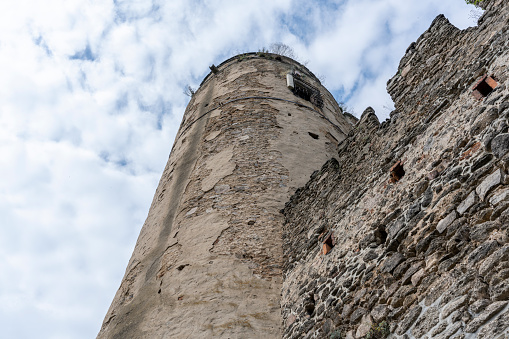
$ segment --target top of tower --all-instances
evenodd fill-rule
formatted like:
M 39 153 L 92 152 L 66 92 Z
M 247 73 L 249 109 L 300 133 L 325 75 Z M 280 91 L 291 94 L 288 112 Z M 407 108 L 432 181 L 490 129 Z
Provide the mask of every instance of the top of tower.
M 286 56 L 268 52 L 249 52 L 247 53 L 243 53 L 233 56 L 216 66 L 214 65 L 210 66 L 211 71 L 203 80 L 200 85 L 200 87 L 216 72 L 228 67 L 230 65 L 235 62 L 240 62 L 247 59 L 262 58 L 269 60 L 272 60 L 292 65 L 295 69 L 297 71 L 307 76 L 312 77 L 316 81 L 321 84 L 320 80 L 304 65 L 293 59 Z

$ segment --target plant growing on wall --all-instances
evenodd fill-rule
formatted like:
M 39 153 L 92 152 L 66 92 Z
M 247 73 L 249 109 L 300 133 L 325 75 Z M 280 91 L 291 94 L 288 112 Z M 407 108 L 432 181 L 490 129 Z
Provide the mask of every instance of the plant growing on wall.
M 471 4 L 477 6 L 484 0 L 465 0 L 465 1 L 467 4 Z
M 369 332 L 368 333 L 365 337 L 365 339 L 382 339 L 387 338 L 390 333 L 389 326 L 389 324 L 385 321 L 383 321 L 378 324 L 372 324 L 372 325 Z

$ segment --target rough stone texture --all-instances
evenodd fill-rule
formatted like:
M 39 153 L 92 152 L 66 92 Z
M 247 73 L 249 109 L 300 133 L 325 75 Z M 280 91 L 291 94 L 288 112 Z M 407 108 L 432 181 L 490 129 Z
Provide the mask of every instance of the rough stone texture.
M 457 212 L 461 215 L 462 215 L 471 207 L 475 204 L 476 200 L 476 195 L 475 191 L 472 191 L 462 203 L 461 202 L 457 208 Z
M 285 222 L 283 231 L 284 275 L 281 305 L 284 320 L 289 314 L 297 316 L 292 325 L 284 328 L 283 338 L 326 338 L 321 325 L 329 319 L 332 325 L 330 330 L 356 339 L 365 333 L 364 310 L 369 310 L 374 326 L 387 321 L 392 338 L 495 338 L 509 336 L 508 312 L 504 303 L 509 299 L 509 224 L 508 181 L 509 159 L 501 136 L 508 132 L 509 104 L 508 75 L 509 57 L 509 2 L 498 0 L 484 0 L 486 11 L 476 27 L 461 31 L 450 24 L 445 17 L 439 16 L 425 33 L 410 47 L 401 61 L 398 73 L 386 85 L 397 107 L 389 119 L 377 125 L 371 110 L 367 110 L 350 135 L 338 147 L 339 158 L 326 162 L 291 198 L 284 208 Z M 485 75 L 495 77 L 498 84 L 488 96 L 479 100 L 472 95 L 473 86 Z M 312 291 L 317 295 L 315 306 L 325 305 L 323 315 L 308 317 L 304 311 L 302 296 Z M 326 256 L 319 253 L 322 239 L 329 231 L 337 235 L 336 245 Z M 393 173 L 399 166 L 405 172 L 395 180 Z M 324 289 L 333 291 L 324 298 L 317 292 Z
M 498 135 L 492 140 L 491 144 L 491 148 L 493 153 L 497 158 L 501 158 L 502 157 L 509 152 L 509 133 L 504 133 L 499 135 Z
M 218 72 L 207 77 L 190 101 L 151 207 L 120 287 L 107 314 L 98 338 L 281 338 L 281 326 L 291 326 L 293 320 L 287 314 L 283 322 L 280 309 L 283 259 L 281 231 L 284 218 L 279 212 L 292 193 L 306 182 L 318 165 L 333 157 L 337 157 L 337 143 L 343 140 L 351 130 L 351 124 L 343 116 L 333 97 L 305 67 L 288 58 L 253 53 L 228 60 L 218 66 Z M 306 83 L 319 89 L 323 100 L 321 108 L 293 94 L 286 86 L 286 73 L 297 70 Z M 311 321 L 305 325 L 311 329 L 315 323 Z M 318 304 L 315 313 L 321 310 Z
M 502 174 L 500 169 L 497 169 L 497 170 L 487 177 L 484 180 L 476 189 L 476 191 L 479 196 L 481 200 L 484 200 L 488 192 L 495 187 L 501 183 L 502 179 Z
M 436 228 L 439 233 L 443 233 L 449 225 L 450 225 L 456 220 L 457 216 L 457 215 L 456 211 L 454 211 L 449 214 L 443 219 L 438 223 Z

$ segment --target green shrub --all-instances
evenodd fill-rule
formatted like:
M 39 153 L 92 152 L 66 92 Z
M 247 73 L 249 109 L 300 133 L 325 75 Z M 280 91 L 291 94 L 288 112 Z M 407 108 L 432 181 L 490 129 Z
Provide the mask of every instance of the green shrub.
M 465 0 L 465 1 L 467 4 L 471 4 L 477 6 L 484 0 Z
M 336 330 L 332 332 L 330 336 L 330 339 L 341 339 L 341 334 L 340 330 Z

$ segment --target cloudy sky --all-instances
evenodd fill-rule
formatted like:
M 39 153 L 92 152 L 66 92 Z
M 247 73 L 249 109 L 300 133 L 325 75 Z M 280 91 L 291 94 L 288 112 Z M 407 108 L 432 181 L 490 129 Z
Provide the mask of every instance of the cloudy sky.
M 333 1 L 273 0 L 131 0 L 19 0 L 0 3 L 0 338 L 94 338 L 118 287 L 166 161 L 188 99 L 182 92 L 186 84 L 197 87 L 213 62 L 217 64 L 236 53 L 254 51 L 278 41 L 291 45 L 301 61 L 307 61 L 312 72 L 325 78 L 325 84 L 339 101 L 344 101 L 359 116 L 367 105 L 373 106 L 382 120 L 387 117 L 393 103 L 385 90 L 386 81 L 397 71 L 397 64 L 408 46 L 428 27 L 435 16 L 443 12 L 460 29 L 474 24 L 469 12 L 474 8 L 459 0 L 337 0 Z

